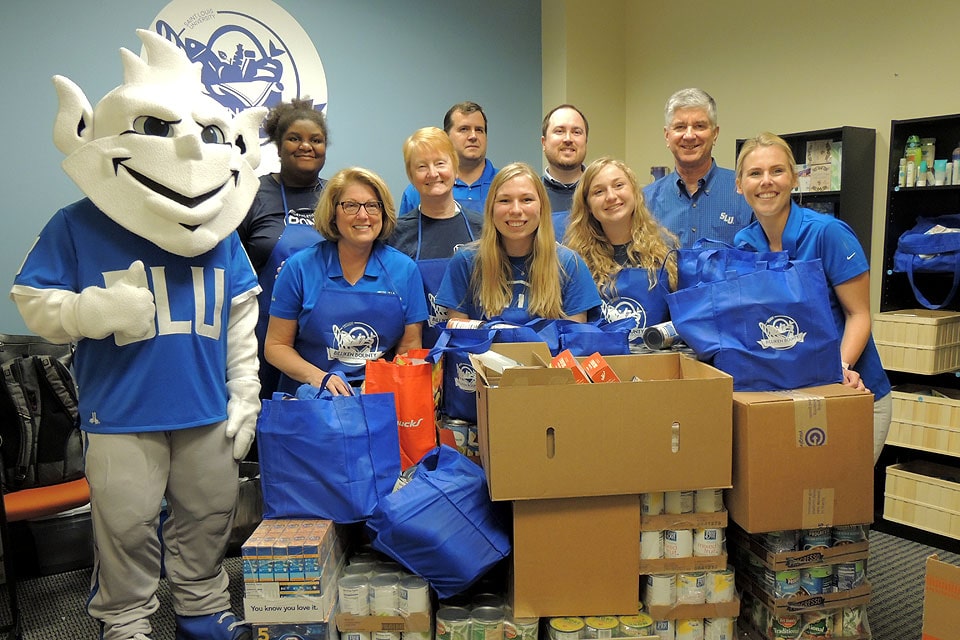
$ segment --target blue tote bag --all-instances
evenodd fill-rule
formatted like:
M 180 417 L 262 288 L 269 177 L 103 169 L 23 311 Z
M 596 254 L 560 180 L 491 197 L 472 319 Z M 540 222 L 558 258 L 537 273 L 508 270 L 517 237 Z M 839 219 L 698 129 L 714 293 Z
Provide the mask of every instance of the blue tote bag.
M 257 438 L 265 518 L 320 518 L 342 523 L 360 522 L 369 517 L 383 497 L 390 493 L 401 471 L 395 402 L 392 393 L 334 396 L 315 387 L 302 385 L 296 398 L 275 392 L 273 399 L 263 401 L 257 425 Z
M 687 288 L 703 282 L 713 282 L 726 279 L 726 274 L 731 270 L 739 274 L 749 273 L 756 270 L 758 264 L 768 265 L 764 268 L 783 268 L 789 260 L 787 251 L 771 252 L 759 252 L 735 248 L 722 242 L 703 239 L 699 239 L 688 249 L 677 249 L 678 290 Z M 704 242 L 710 242 L 719 246 L 706 248 Z
M 721 280 L 682 289 L 667 296 L 672 321 L 678 334 L 696 353 L 699 358 L 732 375 L 735 391 L 785 390 L 841 382 L 840 340 L 832 314 L 827 283 L 820 260 L 808 261 L 788 261 L 785 265 L 758 263 L 754 272 L 740 274 L 730 269 Z
M 448 598 L 465 590 L 510 553 L 507 503 L 493 503 L 489 498 L 483 469 L 452 448 L 443 445 L 424 455 L 408 483 L 384 498 L 366 524 L 373 548 L 384 553 L 427 581 L 441 599 Z
M 636 319 L 629 317 L 611 322 L 604 320 L 583 323 L 566 320 L 556 320 L 556 328 L 559 339 L 559 351 L 569 350 L 575 357 L 587 357 L 595 353 L 603 355 L 627 355 L 631 353 L 630 344 L 631 331 L 636 325 Z
M 894 271 L 905 272 L 916 299 L 920 304 L 929 309 L 941 309 L 951 302 L 960 286 L 960 214 L 950 214 L 932 218 L 918 217 L 915 226 L 900 236 L 894 255 Z M 952 274 L 951 288 L 941 303 L 933 303 L 920 291 L 915 282 L 914 273 L 939 273 Z
M 468 355 L 483 353 L 491 349 L 492 343 L 546 342 L 552 354 L 559 353 L 559 335 L 555 331 L 555 320 L 536 320 L 524 325 L 517 325 L 496 321 L 487 322 L 481 328 L 444 328 L 435 344 L 426 357 L 429 362 L 436 362 L 443 356 L 443 390 L 442 413 L 449 417 L 475 423 L 477 418 L 475 372 Z

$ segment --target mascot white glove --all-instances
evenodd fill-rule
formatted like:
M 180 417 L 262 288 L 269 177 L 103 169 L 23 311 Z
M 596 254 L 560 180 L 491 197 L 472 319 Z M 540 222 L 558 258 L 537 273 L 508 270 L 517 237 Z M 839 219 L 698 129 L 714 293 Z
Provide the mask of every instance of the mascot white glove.
M 227 357 L 226 384 L 228 397 L 226 431 L 226 435 L 234 440 L 233 455 L 236 460 L 242 460 L 248 452 L 254 440 L 257 419 L 261 405 L 259 396 L 260 386 L 258 375 L 257 341 L 254 331 L 258 316 L 258 302 L 256 296 L 252 295 L 246 299 L 235 303 L 231 307 L 227 339 Z
M 155 319 L 156 309 L 153 295 L 147 286 L 146 272 L 142 261 L 138 260 L 133 262 L 120 278 L 108 283 L 106 287 L 89 286 L 76 295 L 65 299 L 61 311 L 61 322 L 69 334 L 96 339 L 102 339 L 114 334 L 120 344 L 149 337 L 155 330 Z

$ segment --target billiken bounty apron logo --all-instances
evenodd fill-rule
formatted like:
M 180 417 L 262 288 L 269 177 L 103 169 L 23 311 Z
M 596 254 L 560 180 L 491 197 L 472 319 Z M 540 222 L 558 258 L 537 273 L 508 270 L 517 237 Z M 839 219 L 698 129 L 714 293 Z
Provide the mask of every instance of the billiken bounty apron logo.
M 205 3 L 194 0 L 172 0 L 155 18 L 152 28 L 186 52 L 189 59 L 202 64 L 201 80 L 210 96 L 235 113 L 254 106 L 272 107 L 281 102 L 297 98 L 312 98 L 315 109 L 325 111 L 327 103 L 327 89 L 325 75 L 319 55 L 306 32 L 287 12 L 270 0 L 217 0 Z M 275 153 L 263 152 L 260 173 L 277 170 L 278 160 Z M 265 134 L 261 130 L 261 145 L 267 145 Z
M 337 346 L 328 348 L 327 353 L 329 361 L 338 360 L 349 365 L 360 365 L 369 360 L 375 360 L 383 356 L 383 352 L 379 347 L 379 336 L 370 325 L 360 322 L 349 322 L 340 326 L 332 325 L 332 332 Z
M 803 342 L 807 332 L 801 332 L 796 321 L 788 316 L 779 315 L 768 318 L 765 322 L 758 323 L 764 338 L 757 343 L 764 349 L 769 348 L 780 350 L 790 349 Z

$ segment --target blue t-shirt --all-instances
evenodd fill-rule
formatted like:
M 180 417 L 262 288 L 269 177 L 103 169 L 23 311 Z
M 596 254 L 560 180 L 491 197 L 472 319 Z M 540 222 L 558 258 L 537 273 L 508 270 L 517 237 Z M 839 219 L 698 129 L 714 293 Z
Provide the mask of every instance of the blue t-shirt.
M 466 209 L 483 212 L 486 199 L 489 189 L 497 170 L 489 159 L 485 159 L 484 169 L 479 179 L 471 184 L 467 184 L 458 177 L 455 180 L 453 188 L 454 199 Z M 420 194 L 412 185 L 408 184 L 403 193 L 397 212 L 399 216 L 417 208 L 420 204 Z
M 754 216 L 743 195 L 736 192 L 735 174 L 732 170 L 719 168 L 714 161 L 712 167 L 698 183 L 698 191 L 692 196 L 688 194 L 687 189 L 676 170 L 643 188 L 643 196 L 647 207 L 662 225 L 678 236 L 681 248 L 690 248 L 697 239 L 704 238 L 721 241 L 732 245 L 737 232 L 748 225 Z
M 469 245 L 456 252 L 449 264 L 436 298 L 438 304 L 465 314 L 471 319 L 490 319 L 484 313 L 470 287 L 470 281 L 477 252 L 477 245 Z M 556 246 L 561 270 L 561 303 L 564 314 L 568 316 L 590 311 L 600 306 L 601 302 L 598 291 L 587 266 L 578 254 L 567 247 Z M 522 323 L 534 319 L 527 311 L 529 300 L 529 283 L 526 278 L 529 266 L 527 257 L 510 259 L 513 270 L 513 296 L 509 306 L 498 316 L 516 323 Z
M 322 289 L 346 292 L 394 293 L 399 297 L 403 311 L 403 324 L 408 325 L 423 321 L 428 315 L 421 276 L 414 261 L 399 251 L 377 241 L 368 260 L 364 274 L 353 286 L 344 277 L 339 260 L 336 243 L 324 240 L 291 256 L 281 270 L 275 285 L 269 315 L 292 320 L 298 320 L 323 303 Z
M 79 390 L 80 427 L 92 433 L 116 433 L 173 430 L 216 423 L 226 419 L 226 392 L 227 332 L 231 305 L 259 293 L 256 276 L 236 232 L 208 252 L 191 258 L 175 255 L 126 230 L 101 212 L 88 198 L 62 208 L 45 226 L 15 280 L 15 284 L 41 289 L 59 289 L 78 293 L 90 286 L 103 287 L 125 272 L 133 261 L 140 260 L 145 264 L 148 284 L 157 305 L 156 334 L 121 346 L 112 335 L 100 340 L 85 338 L 78 342 L 74 366 Z
M 868 271 L 869 262 L 853 230 L 845 223 L 831 216 L 800 207 L 793 202 L 781 239 L 783 248 L 792 260 L 821 260 L 828 285 L 831 308 L 838 333 L 842 338 L 845 324 L 845 317 L 834 287 Z M 851 366 L 860 374 L 865 385 L 878 399 L 888 394 L 891 388 L 871 335 L 858 361 Z M 754 222 L 736 234 L 735 243 L 737 247 L 759 251 L 770 251 L 770 245 L 759 222 Z

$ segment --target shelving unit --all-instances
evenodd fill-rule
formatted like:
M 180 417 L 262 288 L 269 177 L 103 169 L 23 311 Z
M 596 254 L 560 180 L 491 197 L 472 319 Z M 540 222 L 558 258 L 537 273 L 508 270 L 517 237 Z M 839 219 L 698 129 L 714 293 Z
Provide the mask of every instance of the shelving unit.
M 805 163 L 807 142 L 821 140 L 829 140 L 833 142 L 842 142 L 841 171 L 841 189 L 830 191 L 810 191 L 792 194 L 794 199 L 800 205 L 819 210 L 822 204 L 833 209 L 833 214 L 851 226 L 868 256 L 871 250 L 873 207 L 874 173 L 872 169 L 875 162 L 876 131 L 872 129 L 848 126 L 834 128 L 785 134 L 778 134 L 791 146 L 796 161 L 801 164 Z M 745 139 L 738 139 L 736 145 L 737 156 Z
M 920 187 L 898 187 L 899 160 L 903 155 L 907 138 L 911 135 L 927 138 L 936 138 L 936 158 L 949 158 L 960 137 L 960 114 L 892 121 L 887 181 L 888 185 L 881 283 L 880 308 L 881 312 L 922 307 L 917 301 L 905 273 L 893 272 L 894 254 L 900 234 L 914 226 L 919 216 L 929 217 L 960 212 L 960 185 Z M 960 539 L 928 532 L 918 528 L 884 519 L 883 514 L 887 467 L 894 464 L 921 461 L 939 464 L 960 470 L 960 448 L 947 450 L 915 445 L 907 442 L 885 445 L 875 470 L 875 528 L 922 543 L 957 552 L 960 548 Z M 960 389 L 960 371 L 929 375 L 887 370 L 892 386 L 911 384 L 926 388 Z M 949 291 L 952 277 L 947 274 L 918 274 L 914 276 L 918 287 L 931 302 L 941 302 Z M 960 299 L 955 299 L 945 309 L 960 311 Z

